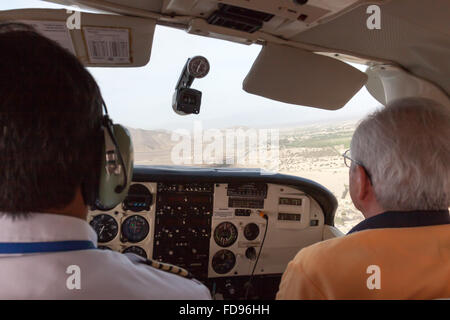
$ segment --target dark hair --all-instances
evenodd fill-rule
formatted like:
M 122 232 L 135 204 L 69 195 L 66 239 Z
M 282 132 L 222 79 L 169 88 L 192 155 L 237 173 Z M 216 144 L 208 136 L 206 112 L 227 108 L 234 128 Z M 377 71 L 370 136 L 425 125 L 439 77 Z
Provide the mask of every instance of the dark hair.
M 100 91 L 93 77 L 75 57 L 55 42 L 40 35 L 27 26 L 14 23 L 0 25 L 0 117 L 0 212 L 14 214 L 33 212 L 42 212 L 46 210 L 63 208 L 73 200 L 77 188 L 81 187 L 84 195 L 93 193 L 87 187 L 95 187 L 96 174 L 99 170 L 99 159 L 101 147 L 101 96 Z

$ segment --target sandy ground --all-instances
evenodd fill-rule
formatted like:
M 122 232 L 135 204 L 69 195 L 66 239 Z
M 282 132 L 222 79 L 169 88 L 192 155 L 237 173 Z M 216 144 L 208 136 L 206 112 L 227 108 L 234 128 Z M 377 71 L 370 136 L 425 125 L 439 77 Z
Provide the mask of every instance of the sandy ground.
M 317 182 L 321 184 L 331 191 L 334 194 L 338 201 L 338 206 L 335 217 L 335 226 L 345 233 L 349 231 L 356 224 L 363 220 L 363 216 L 354 206 L 348 191 L 348 168 L 343 168 L 325 169 L 318 171 L 308 171 L 282 172 L 288 174 L 303 177 Z

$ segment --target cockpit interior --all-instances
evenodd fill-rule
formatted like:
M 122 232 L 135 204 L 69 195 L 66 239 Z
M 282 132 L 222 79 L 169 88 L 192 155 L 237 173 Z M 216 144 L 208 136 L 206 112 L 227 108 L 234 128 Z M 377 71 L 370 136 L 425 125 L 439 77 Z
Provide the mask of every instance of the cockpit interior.
M 283 174 L 261 175 L 259 170 L 241 169 L 196 169 L 173 167 L 136 167 L 128 195 L 121 204 L 109 211 L 90 211 L 89 222 L 98 235 L 99 248 L 134 253 L 143 257 L 178 266 L 190 271 L 194 277 L 204 282 L 216 298 L 233 299 L 274 299 L 283 273 L 287 264 L 301 248 L 342 234 L 333 224 L 337 203 L 331 192 L 313 181 Z
M 342 108 L 364 86 L 380 105 L 401 97 L 422 96 L 449 106 L 450 82 L 449 0 L 391 0 L 172 0 L 53 0 L 45 2 L 61 8 L 19 8 L 0 11 L 0 21 L 26 22 L 73 53 L 88 68 L 126 69 L 143 67 L 152 61 L 153 37 L 156 28 L 160 26 L 182 30 L 192 35 L 217 39 L 230 43 L 262 48 L 244 79 L 239 79 L 245 93 L 292 105 L 333 111 Z M 88 222 L 97 234 L 99 249 L 135 254 L 144 258 L 181 267 L 206 286 L 214 299 L 275 300 L 283 273 L 288 264 L 302 248 L 325 240 L 345 235 L 335 225 L 335 216 L 339 211 L 337 195 L 332 193 L 327 186 L 304 177 L 252 168 L 222 166 L 144 165 L 138 164 L 133 167 L 131 181 L 125 199 L 113 208 L 97 208 L 89 211 Z M 191 88 L 195 80 L 196 84 L 215 67 L 199 51 L 197 57 L 189 57 L 180 74 L 174 92 L 168 92 L 173 103 L 167 107 L 182 117 L 196 117 L 209 107 L 200 101 L 209 93 Z M 77 24 L 76 9 L 81 13 L 81 28 Z M 364 65 L 365 71 L 354 67 L 353 63 Z

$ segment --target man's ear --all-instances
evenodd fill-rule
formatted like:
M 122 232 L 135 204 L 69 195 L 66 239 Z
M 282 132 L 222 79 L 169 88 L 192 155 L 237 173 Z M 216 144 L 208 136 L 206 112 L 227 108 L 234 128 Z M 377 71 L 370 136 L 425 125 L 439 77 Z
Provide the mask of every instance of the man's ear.
M 358 165 L 356 165 L 354 174 L 355 174 L 355 179 L 357 183 L 357 196 L 360 201 L 365 201 L 369 197 L 373 196 L 373 190 L 371 182 L 366 172 L 362 166 Z
M 354 169 L 353 176 L 355 187 L 354 185 L 352 199 L 355 205 L 363 214 L 365 218 L 368 218 L 386 211 L 378 202 L 372 182 L 365 169 L 361 166 L 357 165 Z

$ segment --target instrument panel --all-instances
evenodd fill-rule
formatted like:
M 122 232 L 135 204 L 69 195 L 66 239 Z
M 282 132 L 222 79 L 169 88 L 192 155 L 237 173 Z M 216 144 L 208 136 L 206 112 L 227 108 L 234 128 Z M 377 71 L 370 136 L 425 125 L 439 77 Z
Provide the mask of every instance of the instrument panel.
M 275 296 L 281 276 L 289 262 L 301 248 L 323 240 L 323 231 L 326 218 L 321 206 L 314 198 L 294 186 L 260 181 L 217 182 L 192 179 L 197 182 L 153 181 L 135 181 L 130 187 L 129 194 L 122 204 L 109 211 L 90 211 L 89 222 L 97 234 L 99 248 L 113 250 L 125 253 L 130 252 L 146 258 L 176 265 L 187 269 L 198 279 L 206 284 L 215 296 L 238 299 L 243 297 L 237 292 L 244 292 L 250 276 L 254 274 L 252 297 L 269 299 Z
M 212 183 L 194 183 L 182 184 L 158 183 L 157 191 L 156 212 L 154 236 L 154 249 L 153 258 L 158 261 L 173 264 L 189 270 L 194 275 L 199 279 L 205 279 L 207 274 L 208 266 L 209 248 L 208 244 L 211 233 L 211 221 L 213 210 L 213 189 L 214 187 Z
M 157 183 L 135 183 L 130 186 L 128 195 L 122 203 L 112 210 L 108 211 L 101 211 L 97 210 L 89 212 L 88 221 L 97 234 L 98 238 L 98 247 L 102 249 L 108 249 L 124 253 L 132 252 L 146 258 L 151 258 L 153 253 L 155 214 L 155 206 L 154 206 Z

